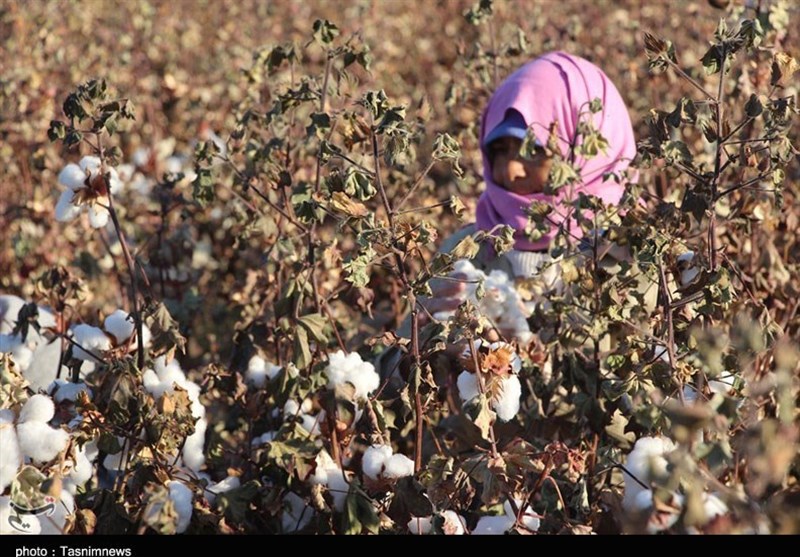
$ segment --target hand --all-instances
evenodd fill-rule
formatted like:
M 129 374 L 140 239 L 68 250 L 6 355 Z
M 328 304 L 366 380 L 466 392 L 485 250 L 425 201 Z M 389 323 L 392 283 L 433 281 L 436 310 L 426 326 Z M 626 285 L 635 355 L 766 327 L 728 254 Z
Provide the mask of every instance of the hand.
M 430 321 L 430 317 L 440 312 L 454 312 L 458 307 L 466 298 L 466 285 L 463 281 L 468 277 L 463 273 L 454 273 L 446 279 L 439 278 L 431 280 L 430 285 L 432 293 L 432 297 L 420 297 L 419 302 L 427 311 L 420 311 L 418 319 L 421 326 L 426 324 Z

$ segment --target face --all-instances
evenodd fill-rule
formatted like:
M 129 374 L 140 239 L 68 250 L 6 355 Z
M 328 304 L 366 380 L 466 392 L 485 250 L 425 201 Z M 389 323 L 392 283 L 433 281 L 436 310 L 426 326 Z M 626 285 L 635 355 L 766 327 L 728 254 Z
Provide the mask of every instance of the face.
M 552 159 L 546 155 L 542 149 L 538 149 L 531 159 L 523 159 L 519 153 L 522 143 L 520 139 L 509 137 L 504 137 L 496 140 L 487 146 L 487 150 L 492 172 L 492 178 L 495 183 L 507 190 L 522 195 L 543 192 L 552 164 Z

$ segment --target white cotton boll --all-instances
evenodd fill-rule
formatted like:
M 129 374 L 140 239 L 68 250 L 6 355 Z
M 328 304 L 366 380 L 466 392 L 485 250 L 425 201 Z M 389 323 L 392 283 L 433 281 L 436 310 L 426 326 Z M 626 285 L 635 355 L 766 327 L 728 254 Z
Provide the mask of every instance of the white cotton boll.
M 492 399 L 492 406 L 498 417 L 501 421 L 507 422 L 513 419 L 518 413 L 520 408 L 521 386 L 519 379 L 516 375 L 511 375 L 501 381 L 502 390 L 496 397 Z
M 74 192 L 71 190 L 65 190 L 60 195 L 55 207 L 55 217 L 58 222 L 68 222 L 72 221 L 80 215 L 80 207 L 73 203 Z
M 425 535 L 430 534 L 432 527 L 432 518 L 430 517 L 412 517 L 407 524 L 408 529 L 412 535 Z
M 108 222 L 110 213 L 107 209 L 97 204 L 92 204 L 88 210 L 89 222 L 91 227 L 97 229 L 104 228 Z
M 299 531 L 305 528 L 316 514 L 313 508 L 306 503 L 303 499 L 293 492 L 288 492 L 283 500 L 282 529 L 284 534 Z
M 18 442 L 16 432 L 12 422 L 0 422 L 0 493 L 3 493 L 8 486 L 13 482 L 19 468 L 22 464 L 22 456 Z M 13 414 L 11 419 L 13 420 Z
M 56 403 L 67 401 L 76 402 L 81 392 L 85 392 L 87 396 L 91 399 L 92 395 L 91 391 L 87 385 L 83 382 L 75 383 L 62 379 L 56 379 L 47 387 L 47 392 L 53 396 Z
M 682 390 L 683 390 L 683 398 L 686 404 L 695 404 L 700 397 L 700 394 L 694 386 L 690 385 L 685 385 Z
M 185 485 L 182 482 L 171 480 L 167 484 L 172 502 L 178 515 L 178 520 L 176 530 L 177 533 L 184 533 L 188 527 L 191 520 L 193 508 L 192 506 L 193 492 Z
M 73 163 L 70 163 L 63 168 L 58 177 L 58 182 L 73 191 L 85 187 L 85 183 L 87 176 L 84 170 L 79 166 Z
M 465 370 L 458 376 L 457 383 L 460 399 L 465 402 L 469 401 L 478 396 L 480 392 L 478 379 L 477 375 Z
M 350 381 L 355 387 L 357 399 L 367 399 L 370 393 L 378 389 L 380 385 L 380 377 L 374 369 L 373 365 L 369 363 L 365 363 L 351 376 Z
M 112 313 L 107 316 L 104 322 L 104 329 L 116 338 L 117 344 L 121 344 L 125 341 L 134 333 L 135 325 L 132 318 L 128 313 L 121 309 L 117 309 Z
M 85 448 L 83 448 L 78 450 L 71 470 L 67 476 L 71 484 L 70 492 L 74 495 L 77 487 L 83 486 L 86 482 L 90 480 L 94 472 L 92 464 L 88 457 L 87 457 Z
M 101 161 L 99 157 L 95 156 L 84 156 L 79 163 L 80 168 L 85 172 L 88 171 L 92 173 L 98 171 L 101 165 Z
M 696 267 L 692 267 L 681 272 L 681 286 L 685 287 L 691 284 L 700 274 L 700 270 Z
M 17 436 L 21 453 L 37 462 L 41 463 L 50 461 L 66 448 L 70 436 L 65 430 L 55 429 L 45 423 L 37 421 L 29 421 L 17 425 Z
M 118 195 L 122 190 L 123 184 L 118 173 L 116 169 L 109 167 L 108 171 L 108 175 L 109 191 L 112 195 Z
M 706 520 L 709 521 L 718 516 L 724 515 L 729 512 L 729 508 L 720 498 L 713 494 L 706 494 L 704 496 L 704 511 L 706 516 Z
M 301 420 L 300 426 L 310 435 L 318 435 L 320 432 L 320 424 L 324 418 L 324 412 L 320 412 L 317 416 L 313 416 L 306 414 L 300 414 Z
M 341 512 L 343 511 L 349 489 L 349 484 L 346 479 L 344 472 L 338 468 L 327 470 L 328 481 L 327 484 L 328 490 L 333 498 L 335 510 Z
M 384 465 L 385 467 L 383 474 L 385 478 L 395 479 L 414 475 L 414 461 L 402 454 L 395 454 L 386 460 Z
M 392 451 L 391 447 L 383 445 L 375 445 L 368 448 L 364 453 L 362 460 L 362 469 L 365 475 L 373 480 L 377 480 L 382 473 L 387 460 L 392 457 Z
M 151 154 L 150 149 L 145 147 L 141 147 L 136 149 L 132 155 L 131 160 L 134 165 L 138 167 L 143 167 L 147 165 L 149 161 Z
M 442 529 L 445 535 L 464 535 L 466 532 L 465 526 L 466 522 L 463 518 L 454 511 L 448 510 L 441 514 L 444 520 L 442 527 Z
M 16 421 L 16 416 L 13 410 L 9 409 L 0 409 L 0 425 L 9 424 L 13 425 Z
M 248 361 L 248 368 L 245 375 L 245 381 L 252 384 L 257 388 L 262 388 L 270 381 L 276 377 L 281 367 L 265 360 L 261 356 L 255 355 Z
M 528 530 L 533 531 L 538 531 L 540 524 L 540 520 L 529 506 L 526 506 L 519 521 L 522 526 Z M 516 516 L 511 505 L 508 501 L 504 501 L 504 509 L 506 516 L 512 519 L 512 521 L 516 522 Z M 515 503 L 518 509 L 522 506 L 522 501 L 518 499 L 515 499 Z
M 625 510 L 632 511 L 644 511 L 650 509 L 653 505 L 653 494 L 652 490 L 642 488 L 633 498 L 630 506 L 631 507 Z
M 54 403 L 49 396 L 41 394 L 36 394 L 29 398 L 23 407 L 20 413 L 19 420 L 21 423 L 34 421 L 38 422 L 47 423 L 54 417 L 55 411 Z
M 670 439 L 663 437 L 643 437 L 637 440 L 632 451 L 627 458 L 624 473 L 625 491 L 622 506 L 627 510 L 635 510 L 635 500 L 640 491 L 646 489 L 636 479 L 648 486 L 656 478 L 666 476 L 668 464 L 664 455 L 675 449 L 674 443 Z
M 233 489 L 240 487 L 241 483 L 240 479 L 235 476 L 229 476 L 219 482 L 210 484 L 205 490 L 204 494 L 210 505 L 213 506 L 216 500 L 216 496 L 220 494 L 225 493 Z
M 321 450 L 317 455 L 315 459 L 315 470 L 310 479 L 312 484 L 326 485 L 328 481 L 328 469 L 338 469 L 337 465 L 326 450 Z
M 92 354 L 98 356 L 111 348 L 111 342 L 109 338 L 101 329 L 85 324 L 78 324 L 72 328 L 73 336 L 73 340 L 81 347 L 73 346 L 73 356 L 82 360 L 93 360 Z
M 485 516 L 481 517 L 472 532 L 473 535 L 502 535 L 514 526 L 515 519 L 504 515 L 500 516 Z
M 377 389 L 380 384 L 380 378 L 371 363 L 363 361 L 358 353 L 354 352 L 346 355 L 340 350 L 330 356 L 326 372 L 328 379 L 327 388 L 333 390 L 337 386 L 349 382 L 355 387 L 355 395 L 357 399 L 364 399 L 368 397 L 369 393 Z
M 723 373 L 717 378 L 709 380 L 708 383 L 710 390 L 715 393 L 724 394 L 729 394 L 732 390 L 736 382 L 737 376 L 732 373 Z
M 301 409 L 300 404 L 296 400 L 292 399 L 288 399 L 285 404 L 283 410 L 284 416 L 289 417 L 294 416 L 299 414 Z
M 205 419 L 200 419 L 195 424 L 195 432 L 187 438 L 181 455 L 184 463 L 187 467 L 196 472 L 204 465 L 205 461 L 204 451 L 205 435 L 207 427 L 207 423 Z

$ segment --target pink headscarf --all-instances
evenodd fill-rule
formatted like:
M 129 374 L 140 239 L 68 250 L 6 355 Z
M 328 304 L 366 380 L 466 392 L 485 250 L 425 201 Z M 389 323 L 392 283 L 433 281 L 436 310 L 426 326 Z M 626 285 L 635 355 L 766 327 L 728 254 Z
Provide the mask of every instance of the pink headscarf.
M 513 193 L 494 183 L 486 149 L 482 139 L 505 118 L 507 109 L 517 109 L 542 145 L 547 143 L 550 125 L 556 120 L 562 156 L 567 157 L 569 153 L 569 141 L 575 138 L 579 112 L 585 112 L 584 118 L 593 117 L 594 125 L 608 141 L 609 147 L 606 154 L 601 153 L 588 160 L 575 156 L 576 167 L 581 169 L 581 182 L 572 188 L 574 197 L 579 191 L 599 197 L 607 204 L 619 203 L 624 191 L 624 185 L 603 178 L 603 173 L 624 171 L 636 153 L 636 146 L 628 111 L 616 87 L 600 69 L 585 59 L 562 52 L 550 52 L 524 65 L 508 77 L 493 94 L 482 116 L 481 125 L 481 147 L 486 188 L 478 202 L 476 218 L 477 227 L 482 230 L 490 230 L 498 224 L 506 224 L 515 228 L 515 249 L 527 251 L 547 250 L 556 232 L 555 226 L 537 242 L 531 242 L 524 234 L 527 218 L 525 210 L 533 200 L 548 202 L 555 208 L 550 217 L 557 222 L 562 222 L 567 211 L 559 203 L 567 194 L 567 186 L 555 196 L 540 194 L 521 195 Z M 592 116 L 588 110 L 590 101 L 601 98 L 603 110 Z M 571 234 L 581 236 L 580 228 L 572 222 Z

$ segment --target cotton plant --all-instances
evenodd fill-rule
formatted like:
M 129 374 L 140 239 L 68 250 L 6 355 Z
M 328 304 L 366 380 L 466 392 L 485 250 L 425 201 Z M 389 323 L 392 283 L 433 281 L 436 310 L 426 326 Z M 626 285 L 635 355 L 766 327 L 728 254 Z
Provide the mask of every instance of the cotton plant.
M 347 354 L 341 349 L 330 355 L 325 372 L 328 379 L 327 388 L 333 390 L 348 383 L 354 387 L 356 401 L 362 401 L 368 398 L 369 394 L 378 389 L 380 382 L 380 378 L 372 363 L 363 361 L 358 353 L 354 352 Z
M 511 421 L 519 413 L 522 390 L 518 374 L 521 368 L 521 359 L 510 344 L 502 342 L 495 342 L 488 345 L 488 353 L 484 354 L 480 349 L 484 344 L 479 338 L 475 343 L 481 370 L 465 370 L 458 376 L 457 381 L 458 392 L 462 402 L 467 403 L 478 397 L 481 393 L 480 382 L 482 378 L 487 398 L 491 407 L 497 415 L 498 419 L 505 422 Z M 468 348 L 462 355 L 462 359 L 469 365 L 473 360 Z M 482 375 L 479 379 L 478 373 Z
M 446 510 L 440 514 L 441 518 L 441 530 L 444 535 L 462 535 L 466 534 L 466 521 L 462 516 L 451 510 Z M 433 516 L 427 516 L 425 517 L 412 517 L 407 524 L 408 531 L 414 535 L 427 535 L 433 532 Z
M 500 270 L 494 270 L 487 274 L 477 268 L 468 260 L 459 260 L 454 263 L 453 272 L 466 276 L 464 298 L 477 306 L 479 310 L 485 317 L 489 318 L 498 329 L 508 332 L 517 340 L 523 344 L 529 343 L 533 336 L 527 321 L 533 308 L 520 297 L 513 280 L 504 272 Z M 438 320 L 446 320 L 454 315 L 454 311 L 436 312 L 433 317 Z M 479 297 L 480 290 L 484 293 Z
M 0 410 L 0 471 L 0 494 L 14 481 L 20 468 L 26 463 L 43 464 L 51 461 L 66 449 L 70 437 L 68 432 L 61 428 L 52 427 L 49 423 L 55 415 L 55 406 L 49 395 L 37 394 L 30 397 L 22 407 L 18 415 L 11 409 Z
M 288 491 L 284 497 L 282 502 L 283 510 L 281 516 L 282 533 L 288 533 L 299 532 L 305 528 L 316 515 L 316 511 L 303 499 L 294 492 Z
M 324 410 L 320 410 L 317 414 L 313 414 L 314 406 L 310 398 L 306 398 L 300 403 L 293 399 L 287 400 L 283 408 L 283 414 L 284 420 L 289 419 L 297 419 L 300 427 L 310 435 L 320 435 L 320 425 L 324 420 L 326 415 Z
M 71 163 L 65 166 L 58 176 L 58 182 L 67 188 L 60 196 L 55 209 L 56 219 L 60 222 L 69 222 L 78 217 L 86 207 L 90 224 L 93 228 L 102 228 L 107 225 L 109 218 L 109 196 L 118 194 L 122 190 L 123 184 L 115 168 L 106 165 L 104 169 L 99 157 L 93 156 L 84 156 L 78 164 Z
M 309 480 L 312 485 L 319 485 L 325 487 L 332 498 L 334 509 L 339 512 L 343 511 L 349 487 L 349 483 L 347 475 L 331 457 L 329 453 L 323 449 L 315 459 L 315 470 Z
M 245 373 L 245 381 L 250 384 L 259 389 L 264 388 L 268 382 L 274 379 L 278 374 L 282 368 L 258 355 L 254 355 L 249 359 L 247 369 Z
M 20 332 L 13 333 L 21 309 L 27 304 L 24 299 L 11 295 L 0 295 L 0 353 L 10 354 L 20 372 L 34 391 L 44 390 L 56 377 L 59 367 L 61 351 L 61 341 L 48 333 L 48 329 L 56 328 L 56 316 L 48 308 L 38 306 L 38 318 L 39 330 L 29 326 L 25 338 Z
M 164 355 L 155 359 L 153 367 L 145 369 L 142 375 L 143 386 L 156 400 L 165 394 L 172 394 L 176 385 L 187 392 L 191 405 L 191 412 L 195 420 L 195 430 L 185 441 L 181 455 L 183 464 L 196 473 L 205 463 L 204 449 L 205 435 L 208 424 L 205 417 L 205 408 L 199 399 L 201 389 L 198 385 L 187 378 L 179 363 L 174 359 L 167 363 Z
M 386 445 L 373 445 L 365 450 L 362 460 L 362 469 L 366 477 L 375 482 L 382 481 L 391 481 L 404 477 L 413 476 L 414 472 L 414 461 L 402 454 L 394 454 L 392 448 Z
M 666 505 L 656 505 L 652 485 L 667 478 L 669 474 L 667 455 L 677 448 L 671 439 L 661 436 L 656 437 L 643 437 L 637 440 L 628 456 L 623 470 L 624 480 L 624 494 L 622 504 L 623 510 L 630 515 L 648 513 L 646 528 L 651 534 L 668 529 L 677 523 L 685 503 L 685 497 L 680 493 L 671 493 Z M 706 523 L 718 516 L 727 514 L 729 508 L 717 495 L 707 492 L 702 494 L 702 499 Z
M 503 504 L 504 514 L 495 516 L 482 516 L 471 533 L 474 535 L 501 535 L 515 528 L 521 532 L 537 532 L 540 526 L 540 519 L 536 513 L 528 506 L 523 507 L 523 500 L 515 499 L 515 504 L 520 511 L 519 518 L 508 500 Z

